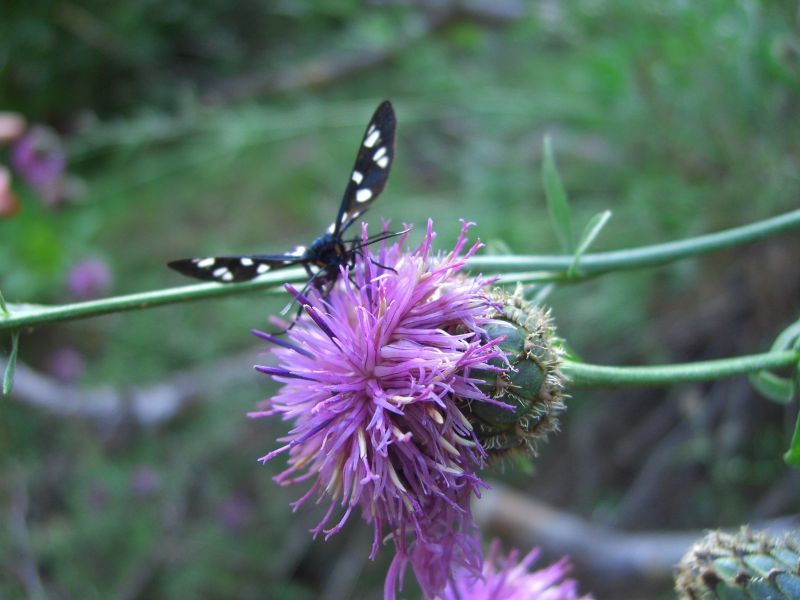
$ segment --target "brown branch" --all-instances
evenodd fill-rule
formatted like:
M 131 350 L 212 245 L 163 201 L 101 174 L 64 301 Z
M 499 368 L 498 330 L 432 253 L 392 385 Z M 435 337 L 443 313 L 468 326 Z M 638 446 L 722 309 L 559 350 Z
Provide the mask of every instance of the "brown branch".
M 257 353 L 255 349 L 227 359 L 217 361 L 213 364 L 178 372 L 161 382 L 145 386 L 118 388 L 107 385 L 89 388 L 66 385 L 36 371 L 21 362 L 17 362 L 11 398 L 56 416 L 81 418 L 93 422 L 103 429 L 112 429 L 125 425 L 153 428 L 163 425 L 210 395 L 210 391 L 220 389 L 253 376 L 250 368 Z M 0 357 L 0 374 L 5 369 L 5 361 Z
M 207 104 L 216 105 L 274 93 L 284 93 L 304 89 L 318 89 L 346 79 L 389 62 L 413 45 L 457 23 L 472 22 L 485 25 L 500 26 L 519 20 L 525 13 L 523 6 L 518 0 L 507 0 L 489 3 L 483 2 L 450 1 L 442 3 L 428 3 L 426 17 L 422 24 L 415 22 L 386 46 L 363 49 L 356 53 L 334 56 L 325 53 L 301 65 L 296 65 L 279 73 L 268 71 L 259 71 L 228 80 L 206 94 L 204 99 Z
M 631 597 L 620 590 L 637 585 L 649 587 L 670 585 L 674 567 L 692 544 L 704 535 L 704 531 L 646 532 L 629 533 L 599 526 L 569 513 L 560 511 L 532 498 L 493 482 L 492 487 L 473 507 L 476 521 L 483 530 L 491 530 L 511 542 L 524 552 L 538 545 L 550 556 L 569 555 L 575 565 L 577 577 L 584 582 L 583 588 L 589 591 L 622 594 L 615 597 Z M 759 529 L 767 529 L 773 532 L 785 532 L 800 525 L 800 514 L 753 525 Z
M 38 562 L 32 547 L 30 534 L 27 522 L 28 518 L 29 500 L 27 483 L 24 477 L 12 473 L 10 477 L 13 487 L 10 491 L 10 501 L 8 519 L 8 531 L 16 559 L 15 570 L 28 598 L 34 600 L 45 600 L 48 595 L 41 578 L 38 566 Z

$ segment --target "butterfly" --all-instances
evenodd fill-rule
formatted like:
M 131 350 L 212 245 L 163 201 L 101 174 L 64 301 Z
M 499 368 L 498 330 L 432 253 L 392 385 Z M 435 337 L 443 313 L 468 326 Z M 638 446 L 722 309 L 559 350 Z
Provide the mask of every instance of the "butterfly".
M 390 101 L 384 101 L 378 106 L 368 124 L 364 134 L 334 222 L 324 232 L 307 246 L 297 246 L 285 254 L 229 256 L 181 259 L 169 262 L 168 266 L 184 275 L 203 280 L 225 283 L 250 281 L 267 272 L 301 264 L 309 275 L 307 286 L 313 285 L 321 290 L 328 289 L 336 282 L 341 267 L 353 263 L 356 255 L 365 244 L 355 239 L 347 241 L 342 237 L 347 230 L 371 205 L 385 188 L 394 158 L 394 148 L 396 117 Z M 366 243 L 373 243 L 396 234 L 382 234 L 373 238 L 369 238 Z

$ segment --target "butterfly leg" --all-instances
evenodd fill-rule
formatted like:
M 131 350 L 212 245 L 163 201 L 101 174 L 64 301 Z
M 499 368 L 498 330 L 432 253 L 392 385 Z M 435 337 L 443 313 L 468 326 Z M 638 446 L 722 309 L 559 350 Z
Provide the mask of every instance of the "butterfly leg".
M 324 270 L 322 268 L 314 273 L 306 263 L 304 266 L 310 278 L 309 279 L 301 290 L 300 295 L 305 296 L 312 286 L 316 286 L 318 278 L 320 277 Z M 303 312 L 305 305 L 303 304 L 299 304 L 297 313 L 287 328 L 272 335 L 281 335 L 285 334 L 295 326 L 299 320 Z M 293 300 L 284 307 L 280 312 L 281 315 L 285 315 L 297 301 L 297 298 L 293 298 Z

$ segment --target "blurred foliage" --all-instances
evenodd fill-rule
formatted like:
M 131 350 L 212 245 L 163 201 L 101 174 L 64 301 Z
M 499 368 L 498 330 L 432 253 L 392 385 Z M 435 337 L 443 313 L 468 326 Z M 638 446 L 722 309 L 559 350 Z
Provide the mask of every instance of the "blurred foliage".
M 9 302 L 65 302 L 68 268 L 86 256 L 103 256 L 115 271 L 115 294 L 187 283 L 163 267 L 169 258 L 220 253 L 280 251 L 321 232 L 334 215 L 362 129 L 378 100 L 392 98 L 398 114 L 398 158 L 388 189 L 369 214 L 373 227 L 383 218 L 420 227 L 433 217 L 444 248 L 457 232 L 459 216 L 479 222 L 475 232 L 492 248 L 521 253 L 558 252 L 558 241 L 548 222 L 541 177 L 542 139 L 549 132 L 577 225 L 608 208 L 614 215 L 592 249 L 612 249 L 708 232 L 796 208 L 800 194 L 800 36 L 795 2 L 602 0 L 523 2 L 524 16 L 503 27 L 462 20 L 402 48 L 385 62 L 319 90 L 311 86 L 224 103 L 208 103 L 213 93 L 244 79 L 276 78 L 320 58 L 352 59 L 367 49 L 384 47 L 431 18 L 423 3 L 302 0 L 269 2 L 130 2 L 11 0 L 0 7 L 0 107 L 58 127 L 69 146 L 70 170 L 84 179 L 87 191 L 79 203 L 53 209 L 18 185 L 23 210 L 0 225 L 0 287 Z M 58 420 L 15 402 L 0 402 L 0 507 L 10 516 L 22 514 L 44 584 L 54 598 L 313 598 L 332 581 L 326 566 L 360 545 L 356 526 L 325 544 L 307 540 L 314 514 L 290 519 L 288 503 L 297 490 L 283 491 L 269 479 L 281 465 L 259 468 L 254 459 L 273 447 L 282 425 L 244 422 L 243 415 L 265 391 L 263 380 L 211 395 L 213 401 L 158 431 L 96 432 L 78 420 Z M 741 381 L 676 389 L 583 394 L 573 399 L 563 433 L 544 448 L 533 474 L 508 473 L 503 476 L 554 502 L 614 525 L 633 528 L 704 527 L 735 524 L 765 513 L 763 494 L 790 481 L 780 460 L 787 429 L 783 411 L 762 401 Z M 763 350 L 799 309 L 798 239 L 784 239 L 648 272 L 620 274 L 558 290 L 551 298 L 560 332 L 586 361 L 617 363 L 687 361 Z M 154 382 L 181 367 L 206 363 L 251 345 L 247 329 L 262 326 L 287 300 L 254 296 L 113 316 L 25 333 L 19 359 L 43 370 L 54 348 L 76 346 L 88 359 L 80 384 L 130 386 Z M 25 597 L 21 537 L 3 530 L 0 544 L 0 598 Z M 386 564 L 361 563 L 353 597 L 378 597 Z M 139 497 L 130 483 L 142 468 L 154 471 L 159 484 Z M 227 529 L 219 515 L 229 501 L 247 525 Z M 649 496 L 641 490 L 648 467 L 665 475 Z M 658 450 L 670 456 L 662 463 L 647 462 Z

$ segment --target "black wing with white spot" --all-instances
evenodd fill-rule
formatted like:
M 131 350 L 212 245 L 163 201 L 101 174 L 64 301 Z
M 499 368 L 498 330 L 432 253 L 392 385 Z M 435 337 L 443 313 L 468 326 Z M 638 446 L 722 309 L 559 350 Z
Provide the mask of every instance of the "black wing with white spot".
M 248 281 L 270 271 L 304 263 L 305 259 L 305 248 L 300 247 L 291 253 L 283 255 L 262 255 L 182 259 L 169 262 L 168 266 L 184 275 L 203 280 L 227 283 Z
M 336 221 L 327 229 L 337 239 L 359 216 L 365 212 L 385 187 L 394 158 L 394 147 L 396 119 L 392 104 L 388 101 L 384 101 L 377 108 L 368 125 L 361 143 L 339 210 Z

